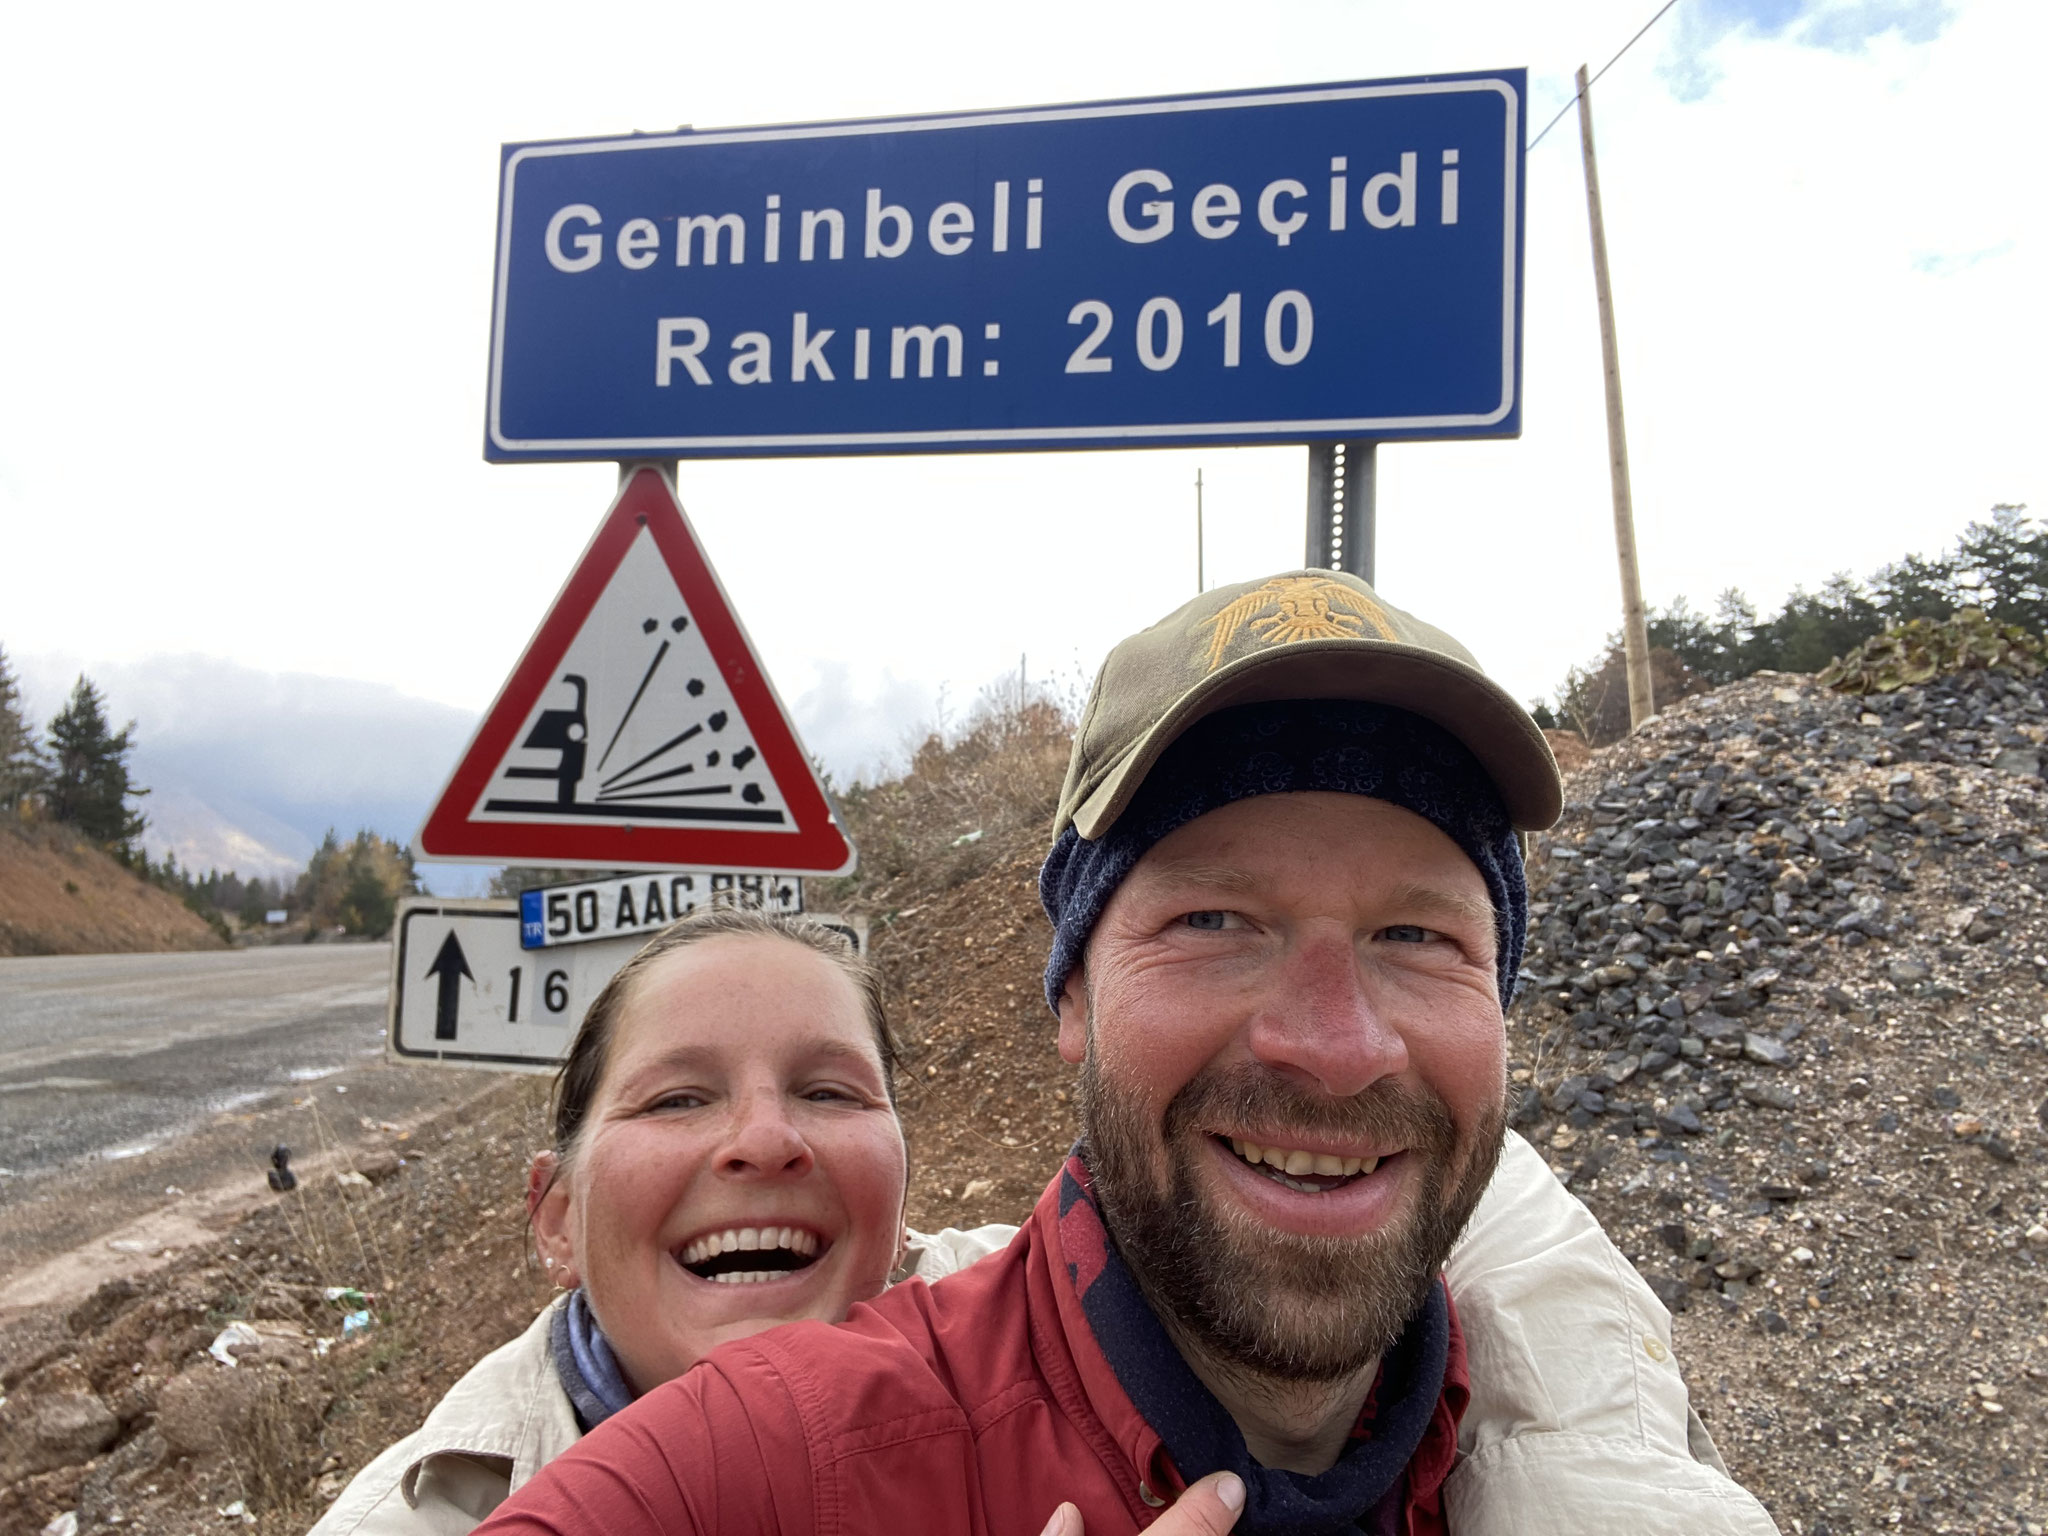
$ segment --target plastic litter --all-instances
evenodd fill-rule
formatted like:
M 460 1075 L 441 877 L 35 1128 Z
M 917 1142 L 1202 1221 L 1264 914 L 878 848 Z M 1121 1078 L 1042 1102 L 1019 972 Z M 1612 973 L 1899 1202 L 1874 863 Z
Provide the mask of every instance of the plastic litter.
M 324 1289 L 322 1294 L 325 1300 L 343 1305 L 352 1310 L 363 1308 L 368 1302 L 367 1294 L 354 1287 L 332 1286 Z
M 220 1331 L 209 1347 L 209 1355 L 229 1367 L 235 1367 L 240 1364 L 231 1351 L 237 1348 L 261 1345 L 261 1337 L 247 1322 L 233 1321 Z
M 350 1312 L 342 1319 L 342 1337 L 344 1341 L 360 1333 L 366 1332 L 373 1324 L 372 1314 L 367 1309 Z
M 239 1499 L 219 1508 L 217 1512 L 223 1520 L 239 1520 L 246 1525 L 256 1524 L 255 1516 L 248 1511 L 245 1501 Z
M 64 1512 L 52 1518 L 41 1528 L 41 1536 L 77 1536 L 79 1529 L 78 1513 L 74 1510 Z
M 950 846 L 956 848 L 976 843 L 981 840 L 984 834 L 983 829 L 976 829 L 953 839 Z
M 372 1187 L 372 1181 L 359 1171 L 347 1170 L 336 1174 L 336 1183 L 345 1188 L 357 1188 L 368 1189 Z

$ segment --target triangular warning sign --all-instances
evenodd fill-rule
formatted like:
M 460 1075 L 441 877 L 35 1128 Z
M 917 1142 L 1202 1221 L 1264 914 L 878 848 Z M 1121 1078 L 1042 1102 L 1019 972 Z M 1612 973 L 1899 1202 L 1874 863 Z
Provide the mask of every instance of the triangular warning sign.
M 852 870 L 856 854 L 837 822 L 792 726 L 664 475 L 646 467 L 632 474 L 486 717 L 420 832 L 418 847 L 430 859 L 602 867 L 706 867 L 727 870 L 838 874 Z

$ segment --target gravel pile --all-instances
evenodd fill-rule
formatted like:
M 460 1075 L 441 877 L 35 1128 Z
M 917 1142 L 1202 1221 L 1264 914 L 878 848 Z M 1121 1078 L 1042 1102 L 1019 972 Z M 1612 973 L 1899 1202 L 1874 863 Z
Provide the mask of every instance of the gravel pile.
M 1803 678 L 1766 674 L 1681 704 L 1568 779 L 1566 820 L 1531 851 L 1531 940 L 1511 1029 L 1517 1127 L 1550 1157 L 1679 1318 L 1681 1357 L 1724 1455 L 1788 1530 L 1816 1533 L 1895 1525 L 2039 1532 L 2048 1518 L 2041 1422 L 2048 1395 L 2048 902 L 2048 786 L 2041 778 L 2048 700 L 2034 683 L 1981 671 L 1872 699 L 1842 698 Z

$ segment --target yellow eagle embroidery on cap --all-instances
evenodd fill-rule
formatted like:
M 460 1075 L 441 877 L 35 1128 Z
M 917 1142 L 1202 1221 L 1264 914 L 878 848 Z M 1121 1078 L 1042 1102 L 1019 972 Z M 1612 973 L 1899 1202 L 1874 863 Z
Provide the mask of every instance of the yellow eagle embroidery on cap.
M 1292 576 L 1276 578 L 1238 598 L 1203 625 L 1212 631 L 1208 655 L 1209 671 L 1220 665 L 1231 643 L 1249 623 L 1254 634 L 1268 644 L 1281 645 L 1319 639 L 1360 638 L 1368 627 L 1386 642 L 1399 640 L 1381 608 L 1370 599 L 1339 582 L 1324 577 Z

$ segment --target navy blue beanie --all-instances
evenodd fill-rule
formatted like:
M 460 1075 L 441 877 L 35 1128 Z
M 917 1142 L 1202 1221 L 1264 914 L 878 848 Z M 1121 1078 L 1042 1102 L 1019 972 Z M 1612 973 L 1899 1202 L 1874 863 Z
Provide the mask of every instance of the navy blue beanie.
M 1499 792 L 1467 747 L 1439 726 L 1405 710 L 1357 700 L 1266 701 L 1223 709 L 1195 723 L 1164 752 L 1127 808 L 1099 840 L 1083 840 L 1071 824 L 1064 828 L 1039 873 L 1040 900 L 1055 930 L 1045 974 L 1045 995 L 1054 1012 L 1068 976 L 1082 957 L 1087 939 L 1108 900 L 1146 851 L 1179 827 L 1228 804 L 1260 794 L 1323 791 L 1354 793 L 1377 798 L 1422 816 L 1450 838 L 1482 873 L 1496 916 L 1499 996 L 1504 1010 L 1512 997 L 1527 933 L 1527 891 L 1519 843 Z

